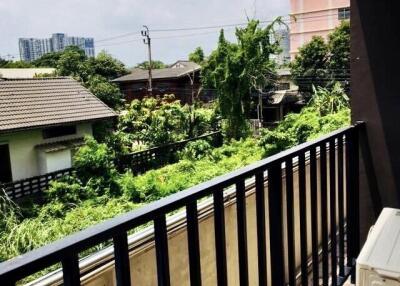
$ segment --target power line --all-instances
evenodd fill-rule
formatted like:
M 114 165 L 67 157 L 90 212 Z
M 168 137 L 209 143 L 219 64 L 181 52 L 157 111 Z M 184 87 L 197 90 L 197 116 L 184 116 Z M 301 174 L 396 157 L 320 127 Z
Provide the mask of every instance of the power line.
M 172 32 L 187 31 L 195 31 L 215 29 L 228 28 L 240 27 L 241 26 L 246 26 L 249 22 L 241 22 L 239 23 L 223 24 L 219 25 L 203 26 L 179 27 L 172 28 L 154 29 L 150 29 L 151 32 L 158 33 Z M 293 15 L 281 16 L 283 24 L 295 24 L 305 22 L 311 22 L 318 21 L 324 18 L 335 17 L 338 16 L 337 12 L 332 14 L 324 15 L 316 15 L 305 17 L 298 17 L 295 19 Z M 129 37 L 135 35 L 140 35 L 140 33 L 136 31 L 137 32 L 131 32 L 111 37 L 101 39 L 96 41 L 96 43 L 101 42 L 106 42 L 111 41 L 117 39 Z M 99 46 L 106 46 L 117 45 L 139 41 L 141 39 L 134 39 L 134 40 L 116 43 L 112 43 Z M 259 23 L 264 24 L 272 23 L 276 20 L 260 20 Z M 169 39 L 168 35 L 163 37 L 158 37 L 158 39 Z M 197 34 L 193 33 L 189 35 L 183 35 L 183 37 L 194 36 Z M 210 32 L 198 34 L 199 35 L 211 34 L 214 32 L 210 31 Z M 179 35 L 174 35 L 173 38 L 179 38 Z

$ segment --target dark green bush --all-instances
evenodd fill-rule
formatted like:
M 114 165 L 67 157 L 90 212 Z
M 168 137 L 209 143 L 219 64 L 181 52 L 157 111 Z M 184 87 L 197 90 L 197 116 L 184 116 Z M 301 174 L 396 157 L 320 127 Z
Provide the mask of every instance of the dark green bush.
M 190 142 L 189 142 L 182 151 L 180 155 L 181 157 L 182 158 L 190 160 L 197 160 L 203 158 L 211 153 L 212 149 L 212 147 L 208 141 L 204 140 L 198 140 Z

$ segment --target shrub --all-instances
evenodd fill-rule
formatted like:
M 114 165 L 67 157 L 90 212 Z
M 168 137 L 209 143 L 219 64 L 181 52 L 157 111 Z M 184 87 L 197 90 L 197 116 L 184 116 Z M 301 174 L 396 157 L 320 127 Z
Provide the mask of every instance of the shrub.
M 212 147 L 208 141 L 204 140 L 198 140 L 190 142 L 189 142 L 182 151 L 180 155 L 182 158 L 190 160 L 197 160 L 203 158 L 211 153 Z
M 130 201 L 135 202 L 139 202 L 143 199 L 144 199 L 143 195 L 136 189 L 134 176 L 133 175 L 131 171 L 127 171 L 127 172 L 121 175 L 118 180 L 118 184 L 121 190 L 122 194 L 124 194 Z
M 93 197 L 95 194 L 91 192 L 87 192 L 86 188 L 83 188 L 81 183 L 76 177 L 72 176 L 66 176 L 56 181 L 52 181 L 49 189 L 45 191 L 45 195 L 48 200 L 53 202 L 59 202 L 65 204 L 77 204 L 83 200 Z
M 99 143 L 91 137 L 85 139 L 85 145 L 78 150 L 74 157 L 74 164 L 76 171 L 76 175 L 84 185 L 94 190 L 99 195 L 108 194 L 112 196 L 120 194 L 117 182 L 116 181 L 118 174 L 114 164 L 115 158 L 115 153 L 104 143 Z

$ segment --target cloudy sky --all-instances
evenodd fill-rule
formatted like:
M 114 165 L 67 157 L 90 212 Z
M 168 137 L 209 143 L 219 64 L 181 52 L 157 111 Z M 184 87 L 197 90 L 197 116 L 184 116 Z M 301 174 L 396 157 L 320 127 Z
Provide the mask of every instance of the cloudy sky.
M 192 29 L 173 31 L 155 31 L 163 29 L 186 28 L 227 25 L 246 22 L 246 17 L 254 17 L 263 20 L 270 20 L 279 15 L 287 15 L 289 11 L 289 0 L 142 0 L 15 0 L 0 0 L 0 56 L 5 57 L 8 53 L 19 59 L 18 42 L 18 37 L 49 37 L 52 33 L 63 32 L 73 36 L 85 36 L 94 37 L 96 42 L 96 52 L 104 49 L 130 66 L 147 59 L 147 50 L 141 39 L 140 31 L 145 23 L 152 31 L 153 58 L 161 60 L 167 63 L 171 63 L 178 59 L 185 59 L 189 53 L 198 46 L 202 46 L 207 54 L 215 47 L 219 29 Z M 233 38 L 233 27 L 226 27 L 227 38 Z M 111 40 L 103 39 L 115 38 Z

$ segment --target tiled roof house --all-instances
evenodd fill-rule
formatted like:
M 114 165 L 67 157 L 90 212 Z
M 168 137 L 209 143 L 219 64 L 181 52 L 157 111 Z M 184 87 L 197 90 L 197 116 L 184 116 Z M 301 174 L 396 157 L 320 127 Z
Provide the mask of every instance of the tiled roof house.
M 72 167 L 72 156 L 75 148 L 83 142 L 84 136 L 92 134 L 92 123 L 101 120 L 109 120 L 116 117 L 116 113 L 87 90 L 78 82 L 71 78 L 65 77 L 58 78 L 16 79 L 0 79 L 0 156 L 1 160 L 0 169 L 0 182 L 22 179 Z

